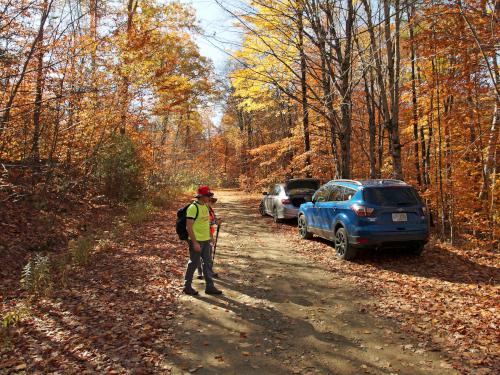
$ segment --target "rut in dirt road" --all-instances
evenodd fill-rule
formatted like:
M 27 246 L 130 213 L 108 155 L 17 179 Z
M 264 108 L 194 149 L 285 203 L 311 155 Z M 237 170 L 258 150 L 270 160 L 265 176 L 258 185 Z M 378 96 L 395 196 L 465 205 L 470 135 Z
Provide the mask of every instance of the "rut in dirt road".
M 255 200 L 249 199 L 242 193 L 226 191 L 219 194 L 218 213 L 224 220 L 218 247 L 215 267 L 222 277 L 216 284 L 225 292 L 221 297 L 208 296 L 202 293 L 197 297 L 182 297 L 179 317 L 176 322 L 178 348 L 170 359 L 171 373 L 224 374 L 448 374 L 454 373 L 438 353 L 421 351 L 418 355 L 407 349 L 418 345 L 400 331 L 392 322 L 375 318 L 360 310 L 358 304 L 367 301 L 367 297 L 353 285 L 345 285 L 337 280 L 333 274 L 296 253 L 291 242 L 281 234 L 274 231 L 271 219 L 259 217 Z M 194 287 L 201 291 L 204 286 L 202 281 L 194 282 Z

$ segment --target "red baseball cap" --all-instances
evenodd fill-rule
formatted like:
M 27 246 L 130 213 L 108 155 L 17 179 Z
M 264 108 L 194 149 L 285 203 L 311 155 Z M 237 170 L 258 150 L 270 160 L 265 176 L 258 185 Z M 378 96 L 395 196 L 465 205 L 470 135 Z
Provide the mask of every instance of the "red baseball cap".
M 198 187 L 197 192 L 195 196 L 197 198 L 204 196 L 211 197 L 215 194 L 211 192 L 209 187 L 205 185 L 203 185 Z

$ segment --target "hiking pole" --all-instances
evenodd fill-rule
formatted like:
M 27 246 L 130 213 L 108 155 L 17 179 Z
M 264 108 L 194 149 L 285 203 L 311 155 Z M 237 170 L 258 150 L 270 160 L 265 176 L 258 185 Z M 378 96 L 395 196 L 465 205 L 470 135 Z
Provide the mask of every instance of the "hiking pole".
M 217 246 L 219 233 L 221 225 L 221 224 L 217 226 L 216 236 L 214 245 L 213 254 L 213 262 L 215 259 L 216 248 Z

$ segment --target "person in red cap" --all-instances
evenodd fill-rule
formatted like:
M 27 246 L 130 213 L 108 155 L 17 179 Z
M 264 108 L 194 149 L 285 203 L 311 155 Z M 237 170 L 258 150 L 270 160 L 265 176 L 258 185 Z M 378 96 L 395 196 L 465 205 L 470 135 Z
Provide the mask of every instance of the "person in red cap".
M 218 199 L 214 197 L 211 197 L 208 204 L 209 212 L 210 229 L 211 239 L 213 246 L 215 246 L 215 242 L 216 240 L 214 236 L 217 230 L 217 227 L 221 225 L 222 219 L 217 217 L 214 210 L 214 207 Z M 216 279 L 218 278 L 218 274 L 213 271 L 213 255 L 211 252 L 210 257 L 211 261 L 209 265 L 212 272 L 212 277 Z M 201 262 L 198 266 L 198 279 L 203 279 L 202 264 L 201 266 Z
M 197 295 L 198 293 L 192 286 L 192 280 L 198 264 L 202 261 L 203 273 L 206 285 L 205 294 L 222 294 L 221 291 L 215 288 L 210 265 L 211 263 L 211 239 L 209 213 L 208 203 L 214 194 L 210 190 L 209 186 L 199 186 L 196 196 L 197 200 L 188 207 L 186 214 L 186 227 L 189 237 L 189 251 L 190 259 L 187 265 L 183 292 L 188 295 Z

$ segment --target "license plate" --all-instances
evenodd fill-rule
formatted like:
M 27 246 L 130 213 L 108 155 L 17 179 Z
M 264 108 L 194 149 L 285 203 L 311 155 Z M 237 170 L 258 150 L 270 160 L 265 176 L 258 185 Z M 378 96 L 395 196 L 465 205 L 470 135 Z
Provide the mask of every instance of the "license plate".
M 407 220 L 407 214 L 405 213 L 392 213 L 392 218 L 393 222 L 406 222 Z

